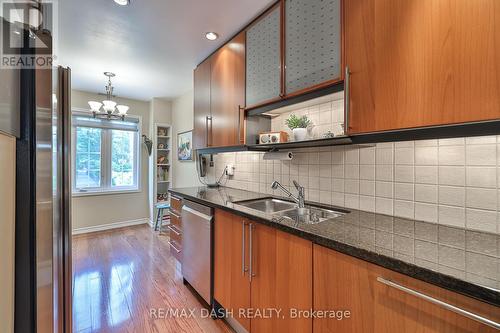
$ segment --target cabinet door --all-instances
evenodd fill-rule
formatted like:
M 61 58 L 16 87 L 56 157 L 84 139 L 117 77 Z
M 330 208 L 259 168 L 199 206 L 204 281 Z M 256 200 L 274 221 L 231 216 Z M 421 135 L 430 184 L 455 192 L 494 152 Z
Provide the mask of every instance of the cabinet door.
M 243 128 L 244 122 L 242 118 L 245 100 L 245 32 L 242 32 L 215 53 L 211 58 L 211 115 L 212 119 L 210 127 L 211 145 L 215 147 L 236 145 L 240 144 L 240 138 L 243 137 Z
M 248 28 L 246 35 L 246 71 L 247 75 L 246 80 L 246 105 L 249 107 L 279 99 L 281 93 L 281 22 L 280 3 L 275 8 L 271 10 Z
M 285 77 L 286 95 L 299 94 L 342 79 L 342 43 L 341 0 L 285 0 Z
M 290 314 L 293 309 L 302 310 L 310 310 L 312 306 L 312 243 L 300 238 L 260 224 L 252 223 L 252 264 L 251 305 L 254 310 L 259 309 L 264 313 L 268 309 L 281 309 L 281 313 L 267 313 L 273 317 L 267 318 L 253 318 L 251 323 L 252 333 L 269 332 L 312 332 L 312 319 L 303 317 L 299 318 L 292 318 Z
M 322 319 L 314 318 L 314 332 L 349 332 L 353 333 L 402 332 L 464 333 L 483 332 L 495 332 L 496 330 L 409 294 L 388 286 L 378 281 L 377 277 L 382 277 L 414 290 L 498 322 L 500 318 L 500 314 L 497 307 L 454 293 L 363 261 L 314 244 L 314 310 L 348 310 L 350 314 L 349 318 Z
M 250 308 L 250 282 L 248 274 L 248 234 L 243 232 L 249 230 L 245 220 L 227 212 L 220 210 L 215 210 L 215 217 L 214 246 L 214 299 L 227 310 L 232 310 L 235 319 L 248 331 L 250 331 L 250 319 L 238 316 L 239 309 L 246 309 Z
M 346 64 L 350 69 L 350 133 L 356 133 L 487 120 L 500 118 L 500 53 L 493 45 L 500 45 L 500 26 L 495 21 L 500 14 L 500 2 L 496 0 L 471 1 L 467 0 L 345 0 L 345 30 Z
M 210 59 L 207 59 L 194 70 L 194 117 L 193 140 L 193 148 L 197 149 L 209 146 L 208 129 L 210 118 L 210 81 L 211 63 Z

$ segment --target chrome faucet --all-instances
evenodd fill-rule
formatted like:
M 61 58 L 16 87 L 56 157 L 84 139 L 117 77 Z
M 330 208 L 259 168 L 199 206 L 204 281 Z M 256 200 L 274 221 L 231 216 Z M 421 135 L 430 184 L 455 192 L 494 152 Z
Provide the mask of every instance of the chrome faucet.
M 298 196 L 296 197 L 289 191 L 278 182 L 274 180 L 271 186 L 275 191 L 278 187 L 279 188 L 289 197 L 294 200 L 297 204 L 299 209 L 305 208 L 305 188 L 299 185 L 297 181 L 294 180 L 293 183 L 296 188 L 298 192 Z

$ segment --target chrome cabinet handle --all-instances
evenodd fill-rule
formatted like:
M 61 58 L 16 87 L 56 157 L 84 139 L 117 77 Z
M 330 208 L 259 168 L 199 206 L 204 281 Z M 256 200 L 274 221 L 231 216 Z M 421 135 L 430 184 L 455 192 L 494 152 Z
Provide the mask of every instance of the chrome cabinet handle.
M 246 225 L 247 225 L 245 221 L 242 221 L 242 275 L 244 276 L 245 274 L 248 270 L 245 264 L 246 251 L 245 247 L 246 243 L 245 236 L 245 231 Z
M 351 74 L 348 66 L 345 67 L 344 89 L 345 112 L 344 127 L 344 134 L 347 135 L 349 130 L 349 126 L 350 106 L 350 96 L 349 98 L 350 90 L 350 74 Z
M 255 276 L 253 270 L 253 223 L 250 223 L 249 226 L 249 280 L 251 283 L 253 277 Z
M 206 138 L 206 145 L 207 147 L 211 146 L 211 142 L 209 140 L 211 136 L 212 118 L 211 116 L 206 116 L 205 122 Z M 210 121 L 210 132 L 209 129 L 208 122 Z
M 168 228 L 169 230 L 173 232 L 178 236 L 179 236 L 182 234 L 174 228 L 175 227 L 169 225 Z
M 427 295 L 406 287 L 389 280 L 385 279 L 381 277 L 377 277 L 377 281 L 381 283 L 404 292 L 427 301 L 434 304 L 451 311 L 476 321 L 498 330 L 500 329 L 500 323 L 496 322 L 473 313 L 460 308 L 437 299 Z
M 181 218 L 178 214 L 174 213 L 171 209 L 170 212 L 170 214 L 177 218 L 177 219 L 181 219 Z
M 172 249 L 173 248 L 177 253 L 178 253 L 182 252 L 178 249 L 176 247 L 173 242 L 169 241 L 168 242 L 168 243 Z
M 213 127 L 212 116 L 209 116 L 208 119 L 210 123 L 209 135 L 209 139 L 210 141 L 209 146 L 212 146 L 213 134 Z
M 243 110 L 243 118 L 244 116 L 244 107 L 243 107 L 240 105 L 238 105 L 238 138 L 238 142 L 243 143 L 244 143 L 244 140 L 241 140 L 241 120 L 242 116 L 241 114 Z
M 208 131 L 208 120 L 209 116 L 206 116 L 205 121 L 205 132 L 206 140 L 206 144 L 207 148 L 209 146 L 208 137 L 209 136 Z

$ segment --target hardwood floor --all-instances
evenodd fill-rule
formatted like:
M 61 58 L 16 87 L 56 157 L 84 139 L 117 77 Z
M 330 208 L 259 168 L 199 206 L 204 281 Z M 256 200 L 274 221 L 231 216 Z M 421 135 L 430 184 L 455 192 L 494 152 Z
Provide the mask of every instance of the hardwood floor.
M 204 318 L 201 314 L 202 304 L 183 283 L 181 274 L 176 265 L 176 261 L 170 254 L 168 243 L 168 234 L 158 235 L 146 225 L 76 236 L 73 239 L 73 332 L 138 332 L 233 332 L 223 321 Z M 186 318 L 190 314 L 189 309 L 195 309 L 195 316 Z M 178 309 L 178 317 L 174 314 Z

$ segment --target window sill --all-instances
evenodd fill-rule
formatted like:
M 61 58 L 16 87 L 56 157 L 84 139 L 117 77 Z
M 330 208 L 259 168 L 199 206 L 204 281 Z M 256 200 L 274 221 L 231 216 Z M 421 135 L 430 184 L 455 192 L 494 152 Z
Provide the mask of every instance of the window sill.
M 140 189 L 132 189 L 128 190 L 113 190 L 105 191 L 107 190 L 99 191 L 79 192 L 74 192 L 72 193 L 72 197 L 82 197 L 95 196 L 112 195 L 133 194 L 142 192 L 142 190 Z

